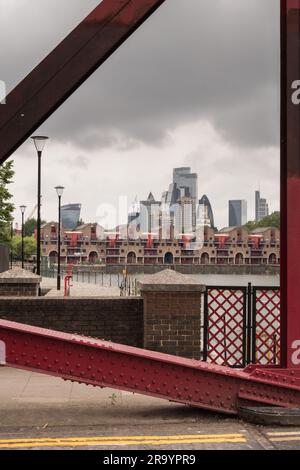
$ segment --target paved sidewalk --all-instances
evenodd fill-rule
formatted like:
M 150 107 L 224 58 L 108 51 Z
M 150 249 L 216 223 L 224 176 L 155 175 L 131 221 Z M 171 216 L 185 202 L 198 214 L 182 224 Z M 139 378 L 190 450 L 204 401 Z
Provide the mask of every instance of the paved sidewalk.
M 62 379 L 4 367 L 0 367 L 0 449 L 98 449 L 113 449 L 183 450 L 224 449 L 243 450 L 300 449 L 300 429 L 265 428 L 248 424 L 235 417 L 220 415 L 154 398 L 63 381 Z
M 4 367 L 0 367 L 0 427 L 7 426 L 42 426 L 46 424 L 50 426 L 60 426 L 65 424 L 74 425 L 82 424 L 95 425 L 114 423 L 128 423 L 129 418 L 132 423 L 142 420 L 159 421 L 195 420 L 195 410 L 179 404 L 166 402 L 168 401 L 105 388 L 94 387 L 63 380 L 59 378 Z
M 117 287 L 109 287 L 85 283 L 73 282 L 73 280 L 71 284 L 70 295 L 72 297 L 113 297 L 117 296 L 120 297 L 120 289 Z M 49 291 L 46 295 L 46 297 L 64 297 L 64 287 L 62 283 L 62 289 L 59 291 L 57 291 L 56 286 L 56 279 L 44 278 L 41 284 L 41 288 Z

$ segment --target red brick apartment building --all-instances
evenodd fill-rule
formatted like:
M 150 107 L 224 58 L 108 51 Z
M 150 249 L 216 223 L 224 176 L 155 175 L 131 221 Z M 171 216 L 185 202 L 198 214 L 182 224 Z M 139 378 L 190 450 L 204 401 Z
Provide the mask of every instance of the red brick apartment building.
M 280 265 L 280 229 L 270 227 L 257 229 L 250 233 L 241 227 L 225 228 L 216 233 L 211 227 L 205 227 L 201 243 L 196 244 L 194 237 L 184 235 L 179 238 L 173 236 L 171 231 L 170 239 L 163 239 L 161 233 L 157 236 L 150 234 L 143 234 L 135 239 L 123 239 L 119 233 L 106 233 L 95 224 L 88 224 L 78 227 L 76 231 L 62 231 L 61 238 L 61 262 L 77 264 L 132 265 L 223 265 Z M 42 228 L 42 255 L 49 258 L 51 262 L 56 262 L 58 254 L 57 241 L 58 223 L 47 223 Z

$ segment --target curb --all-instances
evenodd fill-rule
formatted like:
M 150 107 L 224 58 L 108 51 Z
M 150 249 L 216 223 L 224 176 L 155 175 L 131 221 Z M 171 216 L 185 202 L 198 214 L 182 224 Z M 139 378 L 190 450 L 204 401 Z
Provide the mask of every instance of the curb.
M 253 407 L 243 406 L 239 408 L 238 413 L 239 417 L 251 423 L 255 424 L 269 426 L 267 425 L 288 426 L 300 426 L 300 408 L 293 408 L 269 407 Z

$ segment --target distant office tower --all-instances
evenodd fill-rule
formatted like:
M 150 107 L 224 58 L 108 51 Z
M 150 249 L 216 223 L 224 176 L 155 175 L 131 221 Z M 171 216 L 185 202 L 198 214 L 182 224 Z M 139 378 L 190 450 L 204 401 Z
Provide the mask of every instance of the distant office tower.
M 191 167 L 183 167 L 181 168 L 175 168 L 173 171 L 173 183 L 175 183 L 179 189 L 184 187 L 185 193 L 183 196 L 193 198 L 196 202 L 198 199 L 198 175 L 195 173 L 191 173 Z
M 163 202 L 164 202 L 172 207 L 173 205 L 177 203 L 177 202 L 180 198 L 182 194 L 182 192 L 178 187 L 176 183 L 173 183 L 169 185 L 169 188 L 167 192 L 165 192 L 165 197 Z
M 255 221 L 258 222 L 262 220 L 264 218 L 269 215 L 269 209 L 268 205 L 267 200 L 260 197 L 260 191 L 258 190 L 259 191 L 255 191 Z
M 140 228 L 141 232 L 146 233 L 158 233 L 159 229 L 159 216 L 161 201 L 156 201 L 151 191 L 147 200 L 140 202 Z
M 205 195 L 199 200 L 199 204 L 197 218 L 201 224 L 201 225 L 208 226 L 212 228 L 215 228 L 214 221 L 214 217 L 213 212 L 210 201 L 206 195 Z
M 128 215 L 128 224 L 132 223 L 134 221 L 138 221 L 140 214 L 140 207 L 138 202 L 137 197 L 136 197 L 130 208 Z
M 179 236 L 183 234 L 190 234 L 195 230 L 194 223 L 195 218 L 196 220 L 195 207 L 194 200 L 189 197 L 183 197 L 179 199 L 175 207 L 174 216 L 174 227 L 176 236 Z
M 67 230 L 74 230 L 78 225 L 78 223 L 80 219 L 81 208 L 81 204 L 68 204 L 70 205 L 66 205 L 62 206 L 61 210 L 61 214 L 62 224 L 63 228 Z
M 247 201 L 243 200 L 230 200 L 229 203 L 229 227 L 241 226 L 246 224 L 247 222 Z
M 195 173 L 191 173 L 191 167 L 184 167 L 180 168 L 175 168 L 173 171 L 173 183 L 176 185 L 180 192 L 180 199 L 186 198 L 190 198 L 190 202 L 193 206 L 192 211 L 193 216 L 192 225 L 195 230 L 196 226 L 196 209 L 198 202 L 198 175 Z

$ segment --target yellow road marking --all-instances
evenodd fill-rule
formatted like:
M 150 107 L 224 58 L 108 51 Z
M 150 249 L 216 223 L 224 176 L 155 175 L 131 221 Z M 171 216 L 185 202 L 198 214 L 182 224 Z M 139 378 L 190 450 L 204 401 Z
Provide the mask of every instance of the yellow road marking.
M 197 438 L 195 439 L 204 438 L 237 438 L 244 437 L 244 435 L 239 433 L 240 434 L 207 434 L 185 435 L 178 435 L 166 436 L 162 435 L 158 436 L 153 435 L 125 436 L 112 436 L 90 437 L 80 437 L 72 438 L 74 437 L 56 438 L 42 438 L 20 439 L 14 439 L 0 440 L 0 444 L 3 443 L 14 443 L 38 441 L 51 441 L 55 440 L 64 441 L 71 441 L 84 440 L 88 441 L 99 440 L 129 440 L 162 439 L 166 440 L 169 439 L 180 439 Z
M 270 440 L 271 442 L 275 442 L 292 441 L 300 441 L 300 436 L 289 436 L 291 437 L 286 436 L 282 436 L 282 437 L 271 438 Z
M 33 439 L 22 439 L 0 440 L 0 448 L 11 448 L 46 447 L 68 447 L 87 446 L 91 445 L 98 446 L 114 446 L 137 445 L 155 445 L 178 444 L 182 443 L 186 444 L 199 443 L 243 443 L 247 442 L 245 436 L 242 434 L 217 434 L 215 435 L 198 435 L 176 436 L 118 436 L 81 438 L 55 438 Z
M 300 437 L 300 431 L 291 431 L 287 432 L 270 432 L 266 434 L 269 436 L 290 436 L 299 435 Z

